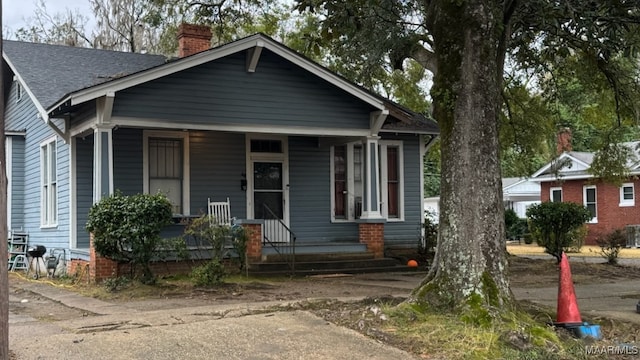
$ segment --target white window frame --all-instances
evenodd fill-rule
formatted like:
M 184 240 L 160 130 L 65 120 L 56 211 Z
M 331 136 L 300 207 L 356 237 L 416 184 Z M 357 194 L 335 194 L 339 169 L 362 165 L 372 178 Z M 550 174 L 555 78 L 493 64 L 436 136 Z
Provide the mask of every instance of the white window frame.
M 559 191 L 560 193 L 560 202 L 564 201 L 563 200 L 563 192 L 562 187 L 552 187 L 551 186 L 549 195 L 550 195 L 549 201 L 552 202 L 554 202 L 553 194 L 555 191 Z
M 381 213 L 383 218 L 387 219 L 388 222 L 399 222 L 404 221 L 404 175 L 403 142 L 398 140 L 379 140 L 380 176 L 380 185 Z M 388 174 L 387 151 L 388 147 L 398 147 L 398 170 L 399 174 L 398 215 L 397 217 L 389 218 L 388 211 L 388 187 L 387 189 Z
M 594 185 L 587 185 L 583 186 L 583 204 L 585 207 L 588 205 L 587 200 L 587 190 L 592 189 L 594 190 L 595 194 L 594 198 L 595 200 L 594 204 L 595 206 L 595 216 L 588 221 L 586 222 L 591 223 L 597 223 L 598 221 L 598 217 L 597 219 L 598 214 L 597 203 L 598 203 L 597 198 L 597 187 Z
M 41 228 L 52 228 L 57 227 L 58 215 L 58 184 L 57 177 L 58 173 L 57 164 L 57 156 L 58 152 L 57 145 L 57 138 L 55 136 L 44 141 L 40 145 L 40 171 L 41 207 Z M 44 163 L 43 152 L 47 153 L 48 164 Z M 51 156 L 54 148 L 56 156 Z M 45 172 L 47 175 L 47 180 L 45 184 Z M 56 176 L 51 176 L 54 172 L 54 167 Z
M 380 208 L 382 217 L 389 222 L 400 222 L 405 221 L 404 186 L 404 157 L 403 142 L 400 140 L 380 140 L 378 143 L 379 148 L 380 192 L 379 197 L 381 206 Z M 360 142 L 352 142 L 344 144 L 346 146 L 347 166 L 347 213 L 345 218 L 336 218 L 335 213 L 335 182 L 334 184 L 335 175 L 334 152 L 335 146 L 330 146 L 330 177 L 331 223 L 351 222 L 355 222 L 355 199 L 354 162 L 354 145 L 363 145 L 363 151 L 366 151 L 365 145 Z M 388 177 L 388 165 L 386 160 L 387 154 L 387 147 L 398 147 L 399 194 L 398 205 L 399 217 L 388 218 L 388 192 L 386 184 Z M 364 170 L 366 171 L 366 165 Z
M 620 201 L 619 206 L 622 207 L 628 207 L 635 206 L 635 188 L 633 183 L 623 183 L 619 190 L 620 192 Z M 632 198 L 630 199 L 624 199 L 624 188 L 629 188 L 630 186 L 631 190 Z
M 182 207 L 182 214 L 173 214 L 176 215 L 190 216 L 190 172 L 189 149 L 189 132 L 183 131 L 159 131 L 145 130 L 143 133 L 143 193 L 148 194 L 149 190 L 149 138 L 158 138 L 181 139 L 183 146 L 183 162 Z

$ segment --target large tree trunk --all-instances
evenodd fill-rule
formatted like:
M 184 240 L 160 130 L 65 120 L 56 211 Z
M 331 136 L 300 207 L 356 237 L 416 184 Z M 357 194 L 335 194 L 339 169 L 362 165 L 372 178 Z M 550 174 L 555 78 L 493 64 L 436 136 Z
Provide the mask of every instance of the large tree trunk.
M 509 286 L 506 256 L 497 119 L 502 71 L 503 8 L 499 1 L 478 0 L 452 1 L 435 0 L 431 2 L 430 17 L 427 22 L 433 37 L 437 63 L 437 71 L 431 93 L 434 101 L 434 116 L 440 125 L 442 166 L 439 234 L 437 251 L 433 266 L 421 286 L 414 291 L 412 300 L 424 302 L 429 305 L 454 311 L 481 310 L 483 314 L 511 306 L 513 298 Z

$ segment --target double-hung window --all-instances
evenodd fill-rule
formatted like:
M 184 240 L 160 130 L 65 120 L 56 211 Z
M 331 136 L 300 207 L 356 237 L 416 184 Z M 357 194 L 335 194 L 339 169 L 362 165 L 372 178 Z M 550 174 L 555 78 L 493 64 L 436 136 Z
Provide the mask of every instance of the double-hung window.
M 623 207 L 630 206 L 634 206 L 635 204 L 634 184 L 632 183 L 624 183 L 620 188 L 620 201 L 619 206 Z
M 593 223 L 597 223 L 597 195 L 596 186 L 592 185 L 588 185 L 583 187 L 583 195 L 584 205 L 590 212 L 592 216 L 591 220 L 589 222 Z
M 365 174 L 365 147 L 360 143 L 349 143 L 342 145 L 336 145 L 331 148 L 331 179 L 332 201 L 332 221 L 352 221 L 361 217 L 363 206 Z M 403 220 L 403 182 L 402 141 L 387 141 L 381 140 L 379 144 L 380 193 L 377 195 L 380 200 L 380 209 L 382 216 L 390 220 Z
M 57 222 L 57 154 L 56 139 L 53 138 L 40 144 L 41 182 L 41 226 L 46 227 L 56 226 Z
M 401 167 L 401 144 L 397 142 L 381 142 L 380 150 L 381 186 L 381 197 L 382 201 L 381 208 L 382 215 L 389 220 L 398 220 L 402 218 L 402 198 Z
M 161 193 L 165 194 L 172 205 L 174 214 L 189 215 L 189 210 L 188 191 L 189 187 L 188 180 L 188 134 L 168 132 L 146 132 L 144 137 L 145 155 L 145 167 L 144 171 L 145 179 L 145 192 L 152 194 Z
M 560 187 L 552 187 L 550 190 L 550 201 L 553 202 L 562 202 L 562 188 Z

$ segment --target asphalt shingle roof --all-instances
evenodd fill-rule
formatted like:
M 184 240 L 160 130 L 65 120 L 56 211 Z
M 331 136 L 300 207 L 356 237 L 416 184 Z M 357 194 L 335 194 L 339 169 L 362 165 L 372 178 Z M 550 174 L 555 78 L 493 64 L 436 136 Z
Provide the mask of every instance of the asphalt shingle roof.
M 164 64 L 166 60 L 164 56 L 103 50 L 96 49 L 34 43 L 5 40 L 3 44 L 3 50 L 28 87 L 44 108 L 48 109 L 69 93 L 108 81 L 112 79 Z

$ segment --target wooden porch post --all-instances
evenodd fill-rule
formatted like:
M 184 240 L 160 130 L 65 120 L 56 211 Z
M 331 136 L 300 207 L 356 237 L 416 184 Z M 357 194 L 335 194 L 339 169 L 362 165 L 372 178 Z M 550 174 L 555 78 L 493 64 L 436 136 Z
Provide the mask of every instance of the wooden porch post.
M 365 186 L 363 200 L 363 210 L 360 219 L 383 219 L 380 210 L 380 196 L 379 155 L 378 144 L 379 136 L 369 136 L 366 141 L 365 152 L 366 156 L 365 161 L 365 175 L 364 173 Z

